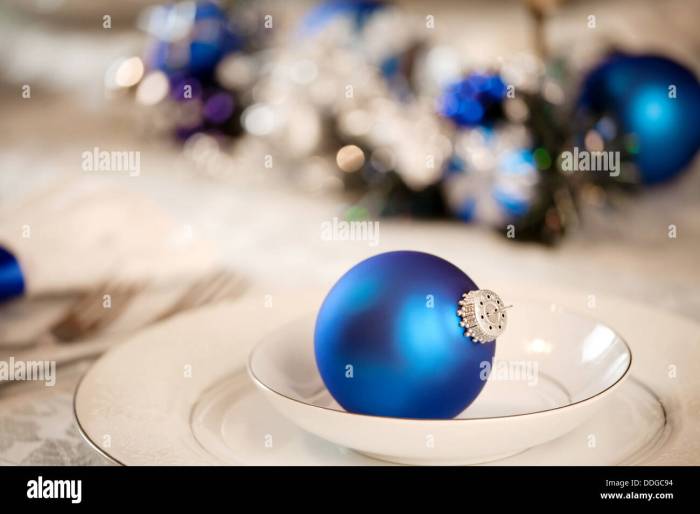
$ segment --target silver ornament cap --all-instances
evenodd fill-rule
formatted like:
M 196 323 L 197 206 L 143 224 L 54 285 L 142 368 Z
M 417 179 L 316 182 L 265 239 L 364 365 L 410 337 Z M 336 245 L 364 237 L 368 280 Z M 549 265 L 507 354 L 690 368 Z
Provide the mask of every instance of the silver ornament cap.
M 461 319 L 460 326 L 465 328 L 465 336 L 470 337 L 473 341 L 481 343 L 493 342 L 505 330 L 507 323 L 507 308 L 499 296 L 492 291 L 484 289 L 465 292 L 459 302 L 459 308 L 457 312 Z

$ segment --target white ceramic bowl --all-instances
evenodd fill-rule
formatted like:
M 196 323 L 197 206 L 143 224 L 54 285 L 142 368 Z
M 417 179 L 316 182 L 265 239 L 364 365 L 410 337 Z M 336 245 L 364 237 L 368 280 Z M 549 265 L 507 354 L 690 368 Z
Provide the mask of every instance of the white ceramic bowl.
M 310 316 L 292 323 L 260 342 L 250 354 L 247 371 L 257 386 L 280 413 L 302 428 L 329 441 L 379 459 L 405 464 L 465 464 L 489 461 L 515 454 L 563 435 L 578 426 L 604 405 L 630 371 L 631 350 L 618 334 L 602 323 L 565 310 L 559 306 L 531 303 L 518 306 L 510 312 L 508 331 L 498 339 L 494 365 L 484 390 L 471 406 L 454 419 L 420 420 L 363 415 L 346 412 L 333 399 L 325 387 L 317 369 L 313 349 L 314 318 Z

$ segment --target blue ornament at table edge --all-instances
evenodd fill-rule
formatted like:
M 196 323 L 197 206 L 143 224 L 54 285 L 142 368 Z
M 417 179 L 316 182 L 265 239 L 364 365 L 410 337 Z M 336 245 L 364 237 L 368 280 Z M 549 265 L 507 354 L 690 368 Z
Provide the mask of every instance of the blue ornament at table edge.
M 477 397 L 485 384 L 495 351 L 495 342 L 477 342 L 464 333 L 457 310 L 463 294 L 478 289 L 475 283 L 461 270 L 446 260 L 430 254 L 412 251 L 396 251 L 377 255 L 360 262 L 342 276 L 327 295 L 318 313 L 315 330 L 315 353 L 317 365 L 326 387 L 338 403 L 349 412 L 380 416 L 421 419 L 449 419 L 459 414 Z
M 696 125 L 700 112 L 700 83 L 691 71 L 675 61 L 657 55 L 633 55 L 613 53 L 588 74 L 584 81 L 578 104 L 578 117 L 586 116 L 611 117 L 626 140 L 628 152 L 638 168 L 641 183 L 652 184 L 664 182 L 674 177 L 687 167 L 700 147 L 700 131 Z
M 1 245 L 0 246 L 0 304 L 4 302 L 23 295 L 25 291 L 25 278 L 18 260 L 15 255 Z

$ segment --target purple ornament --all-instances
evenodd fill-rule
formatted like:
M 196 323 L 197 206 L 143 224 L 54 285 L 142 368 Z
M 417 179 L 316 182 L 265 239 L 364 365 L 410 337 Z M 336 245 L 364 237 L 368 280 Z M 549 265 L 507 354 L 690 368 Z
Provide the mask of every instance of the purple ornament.
M 219 92 L 214 94 L 205 101 L 203 111 L 203 115 L 206 120 L 215 124 L 223 123 L 231 117 L 234 109 L 234 100 L 230 94 L 223 92 Z

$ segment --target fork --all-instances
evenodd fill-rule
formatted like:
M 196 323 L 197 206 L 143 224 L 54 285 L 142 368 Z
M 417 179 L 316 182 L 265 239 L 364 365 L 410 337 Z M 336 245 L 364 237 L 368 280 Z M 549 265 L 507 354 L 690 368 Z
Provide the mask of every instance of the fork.
M 236 274 L 224 271 L 219 271 L 210 274 L 195 282 L 182 293 L 171 306 L 161 312 L 140 327 L 139 330 L 171 317 L 180 312 L 239 295 L 247 286 L 246 281 Z M 23 349 L 14 357 L 18 359 L 35 357 L 36 346 L 42 345 L 43 351 L 42 359 L 55 360 L 57 365 L 93 357 L 102 353 L 116 341 L 114 335 L 110 337 L 100 335 L 87 339 L 57 340 L 50 329 L 30 348 Z M 108 317 L 89 323 L 93 329 L 103 330 L 125 310 L 131 298 L 145 286 L 133 286 L 123 289 L 114 287 L 111 291 L 126 294 L 112 295 L 112 311 Z M 89 293 L 75 303 L 68 312 L 53 328 L 61 326 L 65 329 L 74 323 L 67 320 L 76 317 L 80 305 L 93 307 L 95 303 L 101 304 L 105 289 L 100 287 L 100 290 Z M 84 337 L 89 331 L 75 332 L 70 335 Z M 117 296 L 122 298 L 115 303 Z
M 85 294 L 73 304 L 65 315 L 50 327 L 49 334 L 59 342 L 71 342 L 89 337 L 103 330 L 113 323 L 127 308 L 134 297 L 146 288 L 146 282 L 135 283 L 107 282 Z
M 136 284 L 113 290 L 109 299 L 112 303 L 109 309 L 104 308 L 105 295 L 109 288 L 99 289 L 94 293 L 77 302 L 63 318 L 50 329 L 51 335 L 55 337 L 58 342 L 66 343 L 81 340 L 105 329 L 121 315 L 128 306 L 130 301 L 145 288 L 145 284 Z M 243 288 L 244 284 L 243 280 L 237 275 L 224 270 L 219 270 L 209 274 L 196 281 L 181 294 L 171 306 L 160 312 L 148 321 L 146 326 L 166 319 L 180 312 L 216 302 L 232 296 Z
M 149 324 L 158 322 L 169 318 L 182 311 L 196 308 L 208 304 L 214 303 L 239 294 L 245 287 L 245 282 L 239 275 L 223 270 L 219 270 L 211 273 L 194 283 L 168 308 L 157 315 Z

